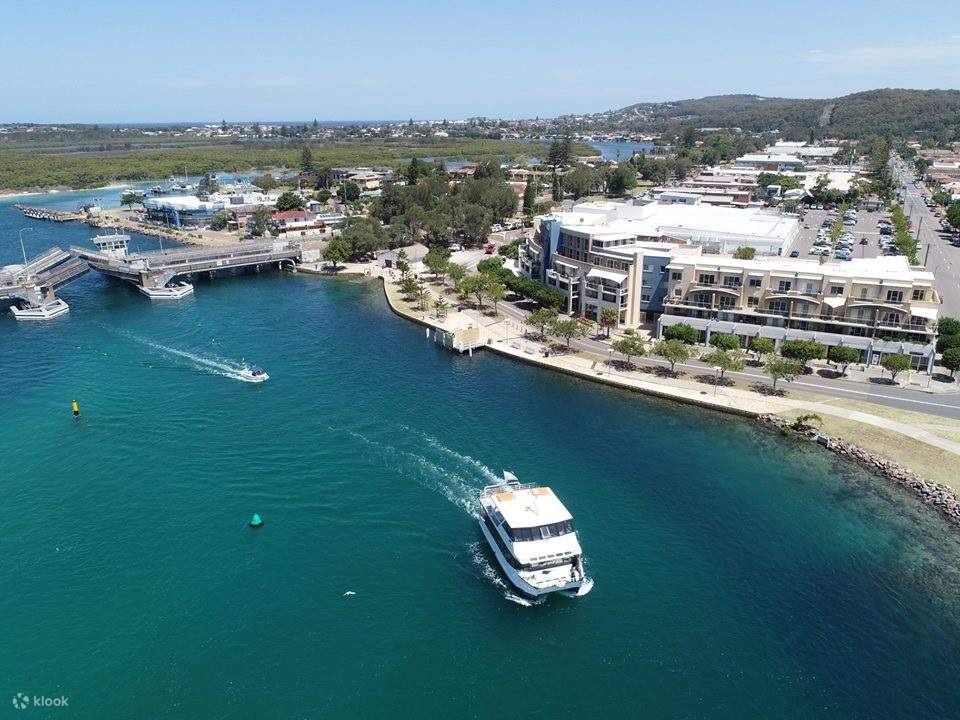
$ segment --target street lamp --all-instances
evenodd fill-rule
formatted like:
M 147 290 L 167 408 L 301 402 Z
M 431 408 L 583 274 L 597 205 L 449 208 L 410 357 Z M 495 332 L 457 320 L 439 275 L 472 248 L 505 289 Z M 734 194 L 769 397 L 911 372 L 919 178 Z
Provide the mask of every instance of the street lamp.
M 23 240 L 23 233 L 26 231 L 31 231 L 34 229 L 30 227 L 26 227 L 19 230 L 19 236 L 24 263 L 25 267 L 27 264 L 27 257 L 25 252 L 25 248 Z

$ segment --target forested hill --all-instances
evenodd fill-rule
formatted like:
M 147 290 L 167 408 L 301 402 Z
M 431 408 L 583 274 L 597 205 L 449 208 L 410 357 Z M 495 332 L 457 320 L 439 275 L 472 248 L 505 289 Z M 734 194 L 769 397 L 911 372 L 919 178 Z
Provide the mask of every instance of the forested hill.
M 661 103 L 639 103 L 618 110 L 600 113 L 582 118 L 593 124 L 646 129 L 662 129 L 671 125 L 692 124 L 698 127 L 738 127 L 750 131 L 778 130 L 787 135 L 806 138 L 813 129 L 818 136 L 833 136 L 856 138 L 877 134 L 888 134 L 906 137 L 916 134 L 945 134 L 948 130 L 954 139 L 960 138 L 960 90 L 945 90 L 880 89 L 862 92 L 831 99 L 797 99 L 764 97 L 753 95 L 723 95 Z

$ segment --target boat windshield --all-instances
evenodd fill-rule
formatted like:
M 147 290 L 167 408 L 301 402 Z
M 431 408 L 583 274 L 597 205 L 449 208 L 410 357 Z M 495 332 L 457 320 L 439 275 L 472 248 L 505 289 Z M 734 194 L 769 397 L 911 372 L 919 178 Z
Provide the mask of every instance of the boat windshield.
M 264 371 L 258 367 L 253 365 L 250 369 L 251 374 L 256 376 L 257 375 L 261 375 Z
M 505 525 L 504 526 L 512 540 L 516 542 L 521 541 L 530 541 L 546 539 L 567 534 L 574 532 L 572 520 L 563 521 L 535 527 L 523 528 L 511 528 Z

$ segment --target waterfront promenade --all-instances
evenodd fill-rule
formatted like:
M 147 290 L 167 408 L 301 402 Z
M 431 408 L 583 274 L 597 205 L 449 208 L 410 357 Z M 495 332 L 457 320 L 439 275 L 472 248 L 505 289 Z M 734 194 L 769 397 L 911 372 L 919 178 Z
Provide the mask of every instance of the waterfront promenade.
M 451 308 L 441 317 L 406 300 L 400 291 L 395 273 L 369 264 L 352 264 L 342 268 L 338 274 L 381 278 L 387 300 L 395 312 L 436 332 L 457 333 L 466 328 L 478 328 L 483 348 L 509 358 L 594 382 L 652 396 L 752 418 L 772 413 L 791 421 L 803 414 L 813 413 L 821 417 L 820 431 L 827 435 L 845 440 L 902 465 L 922 476 L 960 491 L 960 480 L 954 471 L 960 459 L 960 421 L 921 412 L 914 412 L 852 400 L 819 388 L 799 391 L 788 383 L 780 383 L 781 395 L 762 392 L 770 382 L 727 386 L 711 382 L 712 378 L 679 369 L 676 374 L 665 373 L 665 368 L 638 363 L 629 368 L 605 354 L 572 347 L 566 351 L 553 342 L 533 337 L 526 326 L 516 317 L 490 314 L 471 307 Z M 443 296 L 450 302 L 446 287 L 432 282 L 429 286 L 432 298 Z

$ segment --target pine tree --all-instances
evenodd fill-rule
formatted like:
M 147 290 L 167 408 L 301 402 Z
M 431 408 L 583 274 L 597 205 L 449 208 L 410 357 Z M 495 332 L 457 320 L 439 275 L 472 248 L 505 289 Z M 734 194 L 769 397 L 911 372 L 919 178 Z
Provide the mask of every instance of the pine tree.
M 302 149 L 301 155 L 300 166 L 301 172 L 306 173 L 310 173 L 314 171 L 314 165 L 312 152 L 309 146 L 305 144 Z
M 536 197 L 536 189 L 532 180 L 528 180 L 524 191 L 523 200 L 523 212 L 527 215 L 531 215 L 533 214 Z

